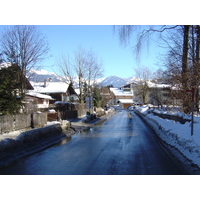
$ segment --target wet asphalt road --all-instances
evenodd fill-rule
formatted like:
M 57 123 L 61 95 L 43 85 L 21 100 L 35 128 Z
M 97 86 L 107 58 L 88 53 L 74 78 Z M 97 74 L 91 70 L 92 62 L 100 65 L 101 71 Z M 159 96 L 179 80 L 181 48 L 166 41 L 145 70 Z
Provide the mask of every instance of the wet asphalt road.
M 0 169 L 0 174 L 39 175 L 109 175 L 174 175 L 185 174 L 161 147 L 158 143 L 154 136 L 144 124 L 139 117 L 134 114 L 132 120 L 128 119 L 127 111 L 124 110 L 117 113 L 110 119 L 104 123 L 100 127 L 96 127 L 86 132 L 78 133 L 72 136 L 71 140 L 61 145 L 57 145 L 38 153 L 22 159 L 6 169 Z

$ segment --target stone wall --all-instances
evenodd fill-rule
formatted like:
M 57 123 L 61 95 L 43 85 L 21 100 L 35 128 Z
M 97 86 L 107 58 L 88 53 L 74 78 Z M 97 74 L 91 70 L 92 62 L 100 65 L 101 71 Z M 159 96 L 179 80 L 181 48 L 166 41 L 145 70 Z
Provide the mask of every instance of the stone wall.
M 18 114 L 20 115 L 15 115 L 13 116 L 14 124 L 13 128 L 16 130 L 25 129 L 30 128 L 31 126 L 31 118 L 30 114 Z
M 32 123 L 33 128 L 43 127 L 47 122 L 47 113 L 34 113 L 33 116 L 33 125 Z
M 10 115 L 0 116 L 0 134 L 2 134 L 8 132 L 20 130 L 24 129 L 33 128 L 43 127 L 47 122 L 47 113 L 35 113 L 33 114 L 26 114 Z
M 14 120 L 12 115 L 7 115 L 5 116 L 0 116 L 0 134 L 5 132 L 9 132 L 13 130 L 14 128 Z

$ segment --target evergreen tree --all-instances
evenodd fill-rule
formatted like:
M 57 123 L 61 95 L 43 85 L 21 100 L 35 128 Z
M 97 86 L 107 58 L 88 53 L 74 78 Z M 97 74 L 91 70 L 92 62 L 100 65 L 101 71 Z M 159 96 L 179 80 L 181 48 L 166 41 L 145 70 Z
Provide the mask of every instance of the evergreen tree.
M 20 88 L 21 83 L 18 81 L 16 79 L 18 73 L 17 68 L 9 67 L 7 68 L 2 68 L 0 71 L 0 113 L 5 114 L 13 114 L 17 113 L 22 105 L 23 94 L 22 94 L 19 96 L 18 92 Z
M 94 106 L 98 108 L 101 107 L 102 102 L 102 98 L 101 91 L 98 87 L 94 87 L 93 92 L 93 98 Z

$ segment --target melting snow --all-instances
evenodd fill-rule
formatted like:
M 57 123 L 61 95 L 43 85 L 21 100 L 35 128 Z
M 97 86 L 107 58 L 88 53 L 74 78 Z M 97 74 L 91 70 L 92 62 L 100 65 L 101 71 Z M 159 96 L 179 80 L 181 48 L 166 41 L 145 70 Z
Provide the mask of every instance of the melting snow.
M 195 164 L 197 164 L 200 168 L 200 133 L 199 129 L 200 125 L 200 117 L 194 117 L 194 133 L 191 137 L 191 122 L 187 122 L 184 124 L 182 124 L 178 122 L 172 121 L 174 120 L 163 119 L 148 112 L 149 110 L 147 106 L 141 106 L 143 107 L 138 107 L 137 110 L 145 115 L 148 120 L 148 124 L 149 122 L 154 128 L 158 130 L 157 133 L 160 138 L 169 144 L 177 148 L 184 155 Z M 182 113 L 180 112 L 176 112 L 178 113 L 171 113 L 171 115 L 176 115 L 181 116 L 188 119 L 189 117 L 191 120 L 191 116 L 186 116 Z

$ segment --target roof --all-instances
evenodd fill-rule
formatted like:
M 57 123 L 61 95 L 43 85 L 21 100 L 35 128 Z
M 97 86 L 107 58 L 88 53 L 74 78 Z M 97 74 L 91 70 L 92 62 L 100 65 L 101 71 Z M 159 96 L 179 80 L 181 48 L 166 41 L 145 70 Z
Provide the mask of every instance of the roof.
M 156 83 L 152 81 L 148 80 L 147 82 L 146 80 L 146 84 L 147 84 L 149 88 L 171 88 L 171 85 L 170 84 L 162 83 Z M 136 86 L 144 85 L 144 82 L 137 82 L 139 83 L 134 85 Z
M 44 87 L 44 82 L 31 82 L 32 86 L 33 84 L 34 90 L 35 92 L 48 94 L 55 93 L 66 93 L 68 89 L 69 86 L 70 85 L 64 82 L 48 82 L 46 83 L 46 87 Z
M 78 88 L 76 89 L 75 90 L 76 94 L 78 94 L 79 96 L 80 92 L 80 89 Z
M 135 102 L 132 100 L 134 99 L 118 99 L 119 102 L 123 104 L 127 103 L 131 103 L 130 104 Z
M 11 63 L 4 63 L 6 62 L 0 64 L 0 69 L 5 68 L 7 68 L 11 66 Z
M 153 88 L 169 88 L 172 86 L 170 84 L 160 83 L 154 83 L 151 81 L 147 81 L 148 87 Z
M 115 96 L 133 96 L 133 92 L 131 91 L 124 91 L 118 88 L 110 88 L 110 91 L 114 93 Z
M 26 95 L 39 98 L 44 99 L 53 100 L 53 98 L 51 96 L 38 93 L 33 91 L 30 91 L 26 93 Z

